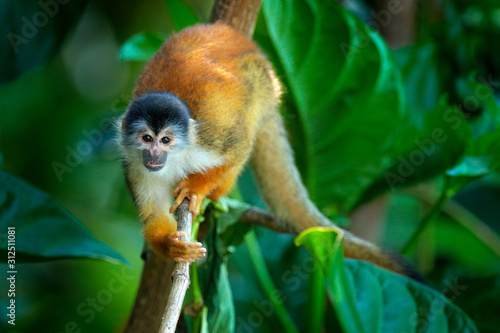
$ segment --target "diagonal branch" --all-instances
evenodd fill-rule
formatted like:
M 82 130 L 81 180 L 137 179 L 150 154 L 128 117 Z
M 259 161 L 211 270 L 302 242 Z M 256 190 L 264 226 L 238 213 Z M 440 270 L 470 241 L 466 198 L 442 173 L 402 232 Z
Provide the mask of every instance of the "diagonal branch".
M 172 278 L 172 284 L 160 328 L 160 333 L 171 333 L 175 331 L 182 307 L 185 295 L 190 283 L 189 272 L 189 263 L 175 263 Z M 192 215 L 189 211 L 189 204 L 187 199 L 184 200 L 178 209 L 178 225 L 177 230 L 185 232 L 185 236 L 180 238 L 181 241 L 190 241 L 191 237 Z

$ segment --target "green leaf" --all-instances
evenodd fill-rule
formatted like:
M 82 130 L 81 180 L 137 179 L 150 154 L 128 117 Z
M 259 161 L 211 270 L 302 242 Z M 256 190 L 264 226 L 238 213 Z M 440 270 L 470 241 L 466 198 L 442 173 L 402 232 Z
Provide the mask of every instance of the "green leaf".
M 491 156 L 466 156 L 462 162 L 446 172 L 447 175 L 454 177 L 478 177 L 483 176 L 491 172 L 493 163 L 493 160 Z
M 227 261 L 235 245 L 230 237 L 233 233 L 238 234 L 240 233 L 233 228 L 238 228 L 236 222 L 244 211 L 249 208 L 244 205 L 239 205 L 236 201 L 227 199 L 233 202 L 221 202 L 209 205 L 204 214 L 209 227 L 207 234 L 203 240 L 204 245 L 207 249 L 207 258 L 203 265 L 199 266 L 199 284 L 201 288 L 203 296 L 204 304 L 208 307 L 207 320 L 209 331 L 214 332 L 234 332 L 235 314 L 232 292 L 229 281 L 227 266 Z M 223 238 L 219 233 L 225 234 L 227 238 Z M 218 222 L 222 220 L 224 221 L 221 227 Z M 228 208 L 225 212 L 219 208 Z M 224 239 L 228 243 L 223 243 Z
M 289 235 L 281 234 L 259 227 L 255 227 L 260 250 L 256 250 L 251 255 L 249 246 L 239 246 L 234 254 L 230 257 L 229 264 L 230 278 L 233 291 L 237 317 L 237 329 L 243 332 L 252 330 L 264 333 L 280 332 L 284 330 L 283 319 L 278 316 L 277 309 L 273 304 L 273 300 L 281 303 L 289 314 L 300 331 L 310 331 L 309 319 L 306 312 L 311 309 L 306 308 L 310 294 L 308 287 L 312 282 L 309 274 L 318 267 L 309 255 L 304 247 L 297 247 L 293 245 L 293 238 Z M 264 290 L 263 282 L 259 276 L 263 273 L 256 271 L 256 251 L 260 251 L 265 260 L 265 268 L 270 274 L 275 287 L 270 294 Z M 264 319 L 262 324 L 256 327 L 255 323 L 260 313 Z
M 137 61 L 146 62 L 154 55 L 164 42 L 166 38 L 164 35 L 152 33 L 141 33 L 133 36 L 124 43 L 120 51 L 120 59 L 123 61 Z M 190 5 L 183 1 L 177 0 L 164 0 L 170 19 L 175 30 L 178 31 L 188 26 L 193 25 L 199 21 L 198 15 Z
M 237 246 L 243 242 L 245 235 L 253 228 L 248 224 L 238 223 L 238 221 L 244 212 L 251 208 L 251 206 L 239 201 L 227 198 L 221 198 L 218 204 L 227 207 L 227 211 L 219 216 L 217 224 L 217 233 L 220 238 L 222 247 L 218 250 L 232 252 L 235 246 Z
M 254 232 L 250 232 L 246 238 L 246 244 L 250 254 L 255 272 L 256 272 L 260 286 L 271 303 L 271 306 L 274 310 L 282 325 L 284 331 L 292 333 L 298 333 L 299 331 L 294 322 L 290 314 L 284 305 L 280 295 L 276 291 L 277 289 L 273 281 L 265 262 Z
M 133 36 L 125 42 L 122 46 L 119 54 L 122 61 L 140 61 L 145 62 L 149 60 L 156 52 L 160 48 L 166 38 L 162 35 L 150 33 L 141 33 Z
M 200 330 L 201 333 L 209 333 L 209 326 L 207 317 L 208 315 L 208 308 L 205 306 L 204 306 L 201 313 L 202 321 L 201 329 Z
M 420 127 L 423 125 L 423 115 L 426 111 L 434 109 L 437 105 L 440 99 L 440 91 L 442 77 L 438 63 L 437 45 L 435 41 L 430 40 L 428 41 L 422 41 L 416 44 L 396 50 L 394 52 L 395 58 L 399 64 L 402 73 L 408 104 L 409 114 L 413 123 Z
M 306 305 L 310 326 L 315 331 L 320 331 L 323 326 L 326 308 L 325 307 L 325 293 L 324 279 L 328 272 L 333 255 L 338 251 L 341 245 L 341 241 L 343 234 L 342 231 L 337 232 L 332 228 L 313 227 L 305 230 L 296 237 L 294 242 L 296 246 L 304 245 L 309 251 L 321 268 L 321 270 L 314 270 L 311 274 L 311 279 L 309 283 L 309 295 Z M 337 236 L 339 232 L 342 234 Z
M 415 123 L 410 123 L 404 128 L 399 139 L 395 144 L 396 158 L 392 166 L 385 171 L 383 177 L 378 180 L 365 193 L 361 201 L 366 201 L 383 192 L 394 189 L 399 186 L 408 186 L 420 182 L 425 181 L 442 174 L 460 162 L 472 140 L 472 131 L 461 111 L 451 106 L 442 98 L 434 109 L 426 113 L 423 119 L 421 128 Z
M 290 86 L 289 92 L 297 105 L 305 142 L 300 143 L 308 148 L 304 155 L 299 158 L 308 160 L 303 177 L 312 198 L 320 208 L 336 203 L 332 210 L 341 212 L 350 209 L 368 186 L 383 173 L 392 159 L 391 146 L 405 111 L 403 88 L 397 67 L 381 37 L 333 1 L 264 1 L 263 8 L 272 41 L 285 71 L 286 79 Z
M 500 128 L 495 131 L 489 132 L 474 140 L 472 144 L 467 151 L 464 158 L 460 163 L 446 171 L 446 174 L 451 177 L 450 182 L 451 186 L 457 189 L 460 189 L 473 179 L 497 172 L 500 170 Z
M 477 332 L 476 328 L 466 314 L 452 303 L 442 294 L 431 288 L 400 275 L 392 273 L 366 262 L 347 259 L 344 264 L 342 246 L 339 245 L 332 253 L 327 279 L 327 290 L 344 332 L 348 333 L 379 332 L 434 332 L 438 333 L 453 332 Z M 313 253 L 323 253 L 321 241 L 325 241 L 325 235 L 331 236 L 330 243 L 340 243 L 343 235 L 332 232 L 328 233 L 320 230 L 308 232 L 307 242 Z
M 425 180 L 442 173 L 460 161 L 472 139 L 472 131 L 461 111 L 447 104 L 446 99 L 442 98 L 434 109 L 426 113 L 423 119 L 423 128 L 421 132 L 415 136 L 409 135 L 407 137 L 408 145 L 404 152 L 398 157 L 398 161 L 390 170 L 404 179 L 401 183 L 408 184 Z
M 358 316 L 362 325 L 361 330 L 345 330 L 345 332 L 425 332 L 429 333 L 434 332 L 438 333 L 453 332 L 459 333 L 468 332 L 477 332 L 476 327 L 463 311 L 458 308 L 442 294 L 433 289 L 406 278 L 380 269 L 368 263 L 358 261 L 346 260 L 346 283 L 340 291 L 344 297 L 352 299 L 359 314 L 369 314 Z M 338 294 L 329 293 L 333 301 L 338 304 L 337 310 L 340 318 L 345 311 L 351 311 L 351 309 L 341 305 L 335 298 L 339 298 Z M 329 280 L 329 289 L 334 290 L 335 280 Z M 332 270 L 339 268 L 332 265 Z
M 297 236 L 294 241 L 296 246 L 304 245 L 308 249 L 312 256 L 318 263 L 322 269 L 324 274 L 327 274 L 334 255 L 339 251 L 343 237 L 343 233 L 339 234 L 340 230 L 338 228 L 338 233 L 334 228 L 316 227 L 308 228 Z
M 210 277 L 217 279 L 213 281 L 214 285 L 204 297 L 205 303 L 208 307 L 208 327 L 210 328 L 210 332 L 234 332 L 235 313 L 232 293 L 229 281 L 227 267 L 226 263 L 214 268 L 218 268 L 218 272 Z
M 2 0 L 0 4 L 0 33 L 2 37 L 0 43 L 0 84 L 14 79 L 34 67 L 43 65 L 54 56 L 61 46 L 64 39 L 78 21 L 87 4 L 87 0 L 77 0 L 67 1 L 63 4 L 56 1 L 32 1 Z
M 179 31 L 186 27 L 193 25 L 199 22 L 199 17 L 195 10 L 185 1 L 177 0 L 164 0 L 170 19 L 175 30 Z
M 76 218 L 55 202 L 45 193 L 37 189 L 20 179 L 4 172 L 0 171 L 0 229 L 3 234 L 7 233 L 7 227 L 15 227 L 16 262 L 27 262 L 69 258 L 91 258 L 124 263 L 128 263 L 121 255 L 100 241 L 96 240 L 91 234 Z M 7 237 L 3 237 L 0 241 L 0 249 L 6 250 L 8 246 Z M 6 260 L 8 256 L 2 256 L 2 261 Z

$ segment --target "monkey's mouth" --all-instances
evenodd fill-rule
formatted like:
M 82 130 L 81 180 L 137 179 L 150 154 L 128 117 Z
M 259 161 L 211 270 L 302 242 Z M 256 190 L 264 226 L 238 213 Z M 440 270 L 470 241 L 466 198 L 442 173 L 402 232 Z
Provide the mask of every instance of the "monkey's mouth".
M 164 166 L 164 163 L 152 162 L 147 162 L 143 165 L 150 171 L 157 171 L 161 170 Z

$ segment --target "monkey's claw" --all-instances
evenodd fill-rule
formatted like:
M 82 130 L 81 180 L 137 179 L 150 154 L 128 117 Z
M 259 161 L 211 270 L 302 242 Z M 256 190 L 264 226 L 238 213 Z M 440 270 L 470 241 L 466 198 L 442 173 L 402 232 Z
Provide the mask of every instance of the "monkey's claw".
M 167 246 L 168 252 L 166 256 L 177 262 L 193 262 L 199 258 L 205 257 L 207 250 L 203 248 L 201 242 L 194 242 L 180 241 L 179 238 L 185 236 L 185 232 L 175 232 L 167 237 Z
M 173 213 L 180 205 L 186 197 L 189 201 L 189 211 L 195 216 L 199 214 L 203 200 L 203 198 L 200 198 L 197 194 L 193 192 L 187 187 L 182 187 L 182 185 L 178 185 L 174 190 L 174 196 L 176 196 L 176 199 L 170 208 L 170 213 Z

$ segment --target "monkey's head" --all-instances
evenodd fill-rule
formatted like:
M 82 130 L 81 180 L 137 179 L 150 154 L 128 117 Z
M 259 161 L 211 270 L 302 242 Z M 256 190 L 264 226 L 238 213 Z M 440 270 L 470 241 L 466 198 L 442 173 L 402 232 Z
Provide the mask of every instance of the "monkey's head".
M 144 166 L 150 171 L 157 171 L 163 168 L 167 160 L 167 156 L 171 153 L 184 148 L 189 144 L 189 130 L 194 122 L 191 118 L 189 110 L 185 103 L 179 98 L 176 95 L 164 92 L 149 92 L 138 97 L 132 101 L 122 119 L 121 126 L 121 144 L 128 148 L 142 153 L 142 158 Z

